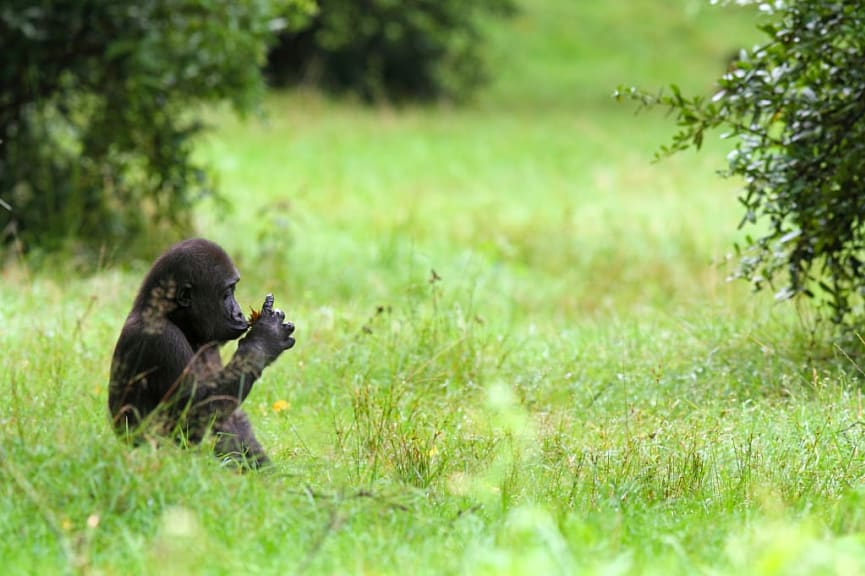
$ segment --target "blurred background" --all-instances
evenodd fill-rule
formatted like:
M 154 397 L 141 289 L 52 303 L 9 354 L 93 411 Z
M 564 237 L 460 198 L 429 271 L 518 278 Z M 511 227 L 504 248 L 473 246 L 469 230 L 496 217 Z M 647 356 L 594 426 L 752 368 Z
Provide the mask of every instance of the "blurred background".
M 376 252 L 382 259 L 402 245 L 393 238 L 411 238 L 412 251 L 438 258 L 468 249 L 491 261 L 504 260 L 556 272 L 584 262 L 635 269 L 633 275 L 644 277 L 641 252 L 651 250 L 702 263 L 714 256 L 735 229 L 735 202 L 705 175 L 671 161 L 659 169 L 649 164 L 654 150 L 668 138 L 672 127 L 655 115 L 634 116 L 634 107 L 611 98 L 617 85 L 663 86 L 673 82 L 690 92 L 710 94 L 735 51 L 756 37 L 753 11 L 712 6 L 699 0 L 638 0 L 619 6 L 601 2 L 478 0 L 473 3 L 313 0 L 250 2 L 145 2 L 132 5 L 73 2 L 36 3 L 17 0 L 4 8 L 0 21 L 3 87 L 0 96 L 0 229 L 6 262 L 25 255 L 33 266 L 52 253 L 82 268 L 155 255 L 171 240 L 195 233 L 220 239 L 245 254 L 296 264 L 298 260 L 357 262 Z M 706 216 L 716 234 L 706 234 Z M 340 284 L 355 285 L 353 273 Z M 618 249 L 602 246 L 611 237 Z M 674 238 L 656 247 L 660 236 Z M 720 166 L 717 155 L 706 164 Z

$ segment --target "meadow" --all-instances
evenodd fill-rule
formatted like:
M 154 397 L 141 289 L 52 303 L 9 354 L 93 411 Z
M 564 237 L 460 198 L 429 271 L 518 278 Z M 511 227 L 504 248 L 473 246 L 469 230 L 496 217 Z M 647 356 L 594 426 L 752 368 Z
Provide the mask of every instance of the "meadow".
M 237 299 L 244 307 L 257 306 L 269 291 L 297 326 L 297 346 L 267 370 L 244 404 L 275 467 L 262 473 L 242 474 L 222 467 L 206 446 L 184 450 L 170 444 L 132 449 L 115 439 L 107 419 L 106 392 L 112 347 L 147 265 L 108 249 L 99 263 L 39 268 L 22 259 L 0 271 L 0 387 L 0 570 L 5 574 L 453 574 L 865 574 L 862 370 L 855 350 L 841 350 L 807 307 L 777 302 L 740 281 L 731 281 L 733 243 L 742 239 L 736 183 L 719 179 L 726 143 L 712 140 L 703 151 L 652 163 L 653 153 L 673 133 L 670 119 L 612 99 L 616 85 L 677 85 L 709 94 L 732 49 L 756 41 L 755 14 L 689 0 L 616 2 L 531 0 L 512 21 L 489 24 L 496 81 L 468 106 L 370 106 L 302 91 L 269 95 L 260 116 L 238 120 L 225 110 L 207 111 L 214 126 L 199 151 L 217 169 L 225 203 L 204 202 L 199 213 L 198 230 L 225 247 L 242 273 Z

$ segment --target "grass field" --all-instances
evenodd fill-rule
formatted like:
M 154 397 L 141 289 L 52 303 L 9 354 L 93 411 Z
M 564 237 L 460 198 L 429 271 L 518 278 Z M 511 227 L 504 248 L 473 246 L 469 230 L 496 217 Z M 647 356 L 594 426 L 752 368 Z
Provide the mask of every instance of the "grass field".
M 269 290 L 298 326 L 298 345 L 265 372 L 245 404 L 276 469 L 244 476 L 222 468 L 205 447 L 185 451 L 171 445 L 130 449 L 113 438 L 107 417 L 106 386 L 112 348 L 147 263 L 121 266 L 123 255 L 112 253 L 86 276 L 20 264 L 3 270 L 0 288 L 0 380 L 6 400 L 0 405 L 0 571 L 4 574 L 304 574 L 308 573 L 625 574 L 865 574 L 862 370 L 820 335 L 810 314 L 725 280 L 740 215 L 735 183 L 715 178 L 724 161 L 722 144 L 653 165 L 652 152 L 671 135 L 670 120 L 658 114 L 639 114 L 609 97 L 617 84 L 678 85 L 709 93 L 731 50 L 755 39 L 752 14 L 709 7 L 697 0 L 616 2 L 531 0 L 515 20 L 491 27 L 498 80 L 469 107 L 368 108 L 307 93 L 272 95 L 262 118 L 242 122 L 215 110 L 216 130 L 202 143 L 201 154 L 216 166 L 232 211 L 222 215 L 211 205 L 202 206 L 199 230 L 232 253 L 243 276 L 237 296 L 243 306 L 258 305 Z

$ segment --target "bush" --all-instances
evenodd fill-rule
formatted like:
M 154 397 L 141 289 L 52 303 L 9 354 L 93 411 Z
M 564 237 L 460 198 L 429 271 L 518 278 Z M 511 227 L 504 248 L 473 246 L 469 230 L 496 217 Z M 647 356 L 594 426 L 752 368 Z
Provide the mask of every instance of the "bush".
M 192 159 L 192 141 L 203 127 L 194 112 L 201 103 L 228 100 L 240 111 L 249 110 L 263 89 L 259 65 L 263 63 L 276 26 L 290 7 L 295 15 L 309 0 L 285 0 L 232 2 L 227 0 L 145 0 L 138 2 L 95 2 L 84 0 L 10 0 L 0 10 L 0 150 L 0 228 L 6 240 L 17 236 L 25 245 L 55 249 L 72 241 L 96 247 L 108 244 L 126 243 L 160 229 L 183 235 L 190 227 L 190 208 L 197 199 L 213 191 L 208 173 Z
M 302 31 L 284 33 L 269 57 L 268 72 L 275 84 L 306 82 L 336 92 L 354 91 L 367 100 L 390 100 L 446 98 L 459 99 L 466 97 L 487 78 L 482 55 L 482 18 L 488 15 L 507 15 L 515 9 L 512 0 L 476 0 L 469 2 L 454 0 L 425 0 L 406 2 L 398 0 L 370 0 L 362 3 L 352 0 L 319 0 L 320 11 Z
M 794 0 L 759 4 L 770 20 L 759 28 L 768 36 L 764 44 L 743 52 L 719 83 L 720 91 L 711 99 L 683 96 L 674 85 L 669 94 L 656 95 L 633 89 L 622 92 L 647 106 L 667 106 L 676 116 L 679 129 L 670 146 L 661 149 L 662 155 L 702 145 L 705 132 L 721 127 L 736 142 L 724 175 L 744 179 L 742 225 L 757 225 L 758 237 L 748 236 L 745 247 L 737 247 L 740 259 L 737 275 L 752 282 L 755 288 L 774 287 L 778 300 L 804 295 L 828 306 L 834 323 L 850 325 L 863 317 L 865 258 L 865 170 L 865 16 L 865 3 L 855 0 Z

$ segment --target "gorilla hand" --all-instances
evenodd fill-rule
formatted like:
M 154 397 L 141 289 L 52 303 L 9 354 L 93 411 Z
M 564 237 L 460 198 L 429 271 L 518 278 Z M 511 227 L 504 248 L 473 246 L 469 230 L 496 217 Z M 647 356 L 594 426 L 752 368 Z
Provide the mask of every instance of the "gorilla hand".
M 245 348 L 252 347 L 264 355 L 266 364 L 271 363 L 284 351 L 294 347 L 295 339 L 291 336 L 295 329 L 293 323 L 285 320 L 285 315 L 282 310 L 273 308 L 274 299 L 272 294 L 268 294 L 260 312 L 246 336 L 240 341 L 239 346 Z

